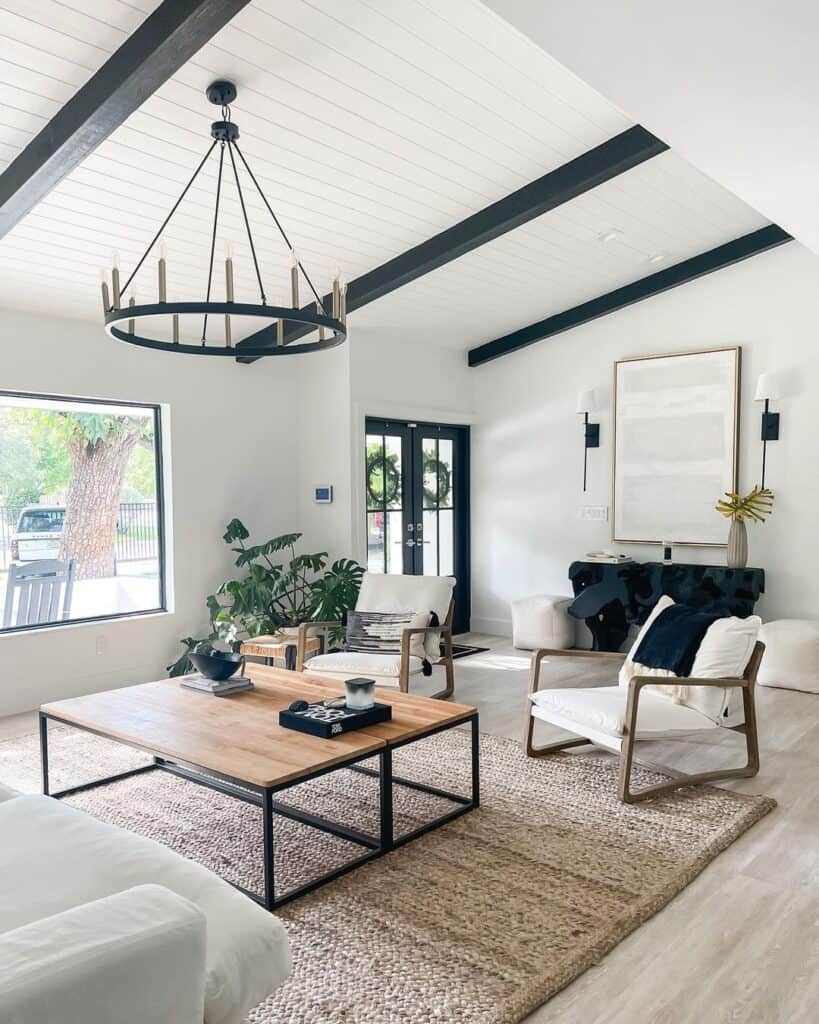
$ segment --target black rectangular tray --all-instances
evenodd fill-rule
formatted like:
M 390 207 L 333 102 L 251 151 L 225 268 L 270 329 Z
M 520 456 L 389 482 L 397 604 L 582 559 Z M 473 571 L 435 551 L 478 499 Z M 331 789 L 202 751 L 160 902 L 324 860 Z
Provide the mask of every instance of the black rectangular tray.
M 283 727 L 328 739 L 341 734 L 390 720 L 392 715 L 392 709 L 390 705 L 375 703 L 372 708 L 364 710 L 353 710 L 346 708 L 329 709 L 320 704 L 312 704 L 304 711 L 294 712 L 287 709 L 281 710 L 279 714 L 279 724 Z

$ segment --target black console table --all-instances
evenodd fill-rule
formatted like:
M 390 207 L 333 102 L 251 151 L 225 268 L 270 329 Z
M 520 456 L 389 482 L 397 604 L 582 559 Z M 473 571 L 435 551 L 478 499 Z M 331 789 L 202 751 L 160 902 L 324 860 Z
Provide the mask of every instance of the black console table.
M 665 594 L 677 602 L 706 611 L 745 617 L 753 613 L 754 605 L 764 589 L 764 570 L 756 568 L 732 569 L 722 566 L 653 562 L 642 563 L 630 562 L 618 564 L 577 561 L 570 564 L 569 575 L 575 597 L 568 610 L 573 617 L 585 620 L 592 634 L 594 650 L 617 651 L 626 639 L 630 625 L 644 623 L 659 598 Z

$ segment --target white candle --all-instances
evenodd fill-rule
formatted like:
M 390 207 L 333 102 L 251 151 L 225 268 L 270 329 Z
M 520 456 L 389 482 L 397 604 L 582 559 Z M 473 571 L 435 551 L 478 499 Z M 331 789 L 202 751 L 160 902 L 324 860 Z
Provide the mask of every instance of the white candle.
M 291 304 L 294 309 L 299 307 L 299 287 L 298 274 L 299 270 L 297 254 L 293 248 L 291 251 L 291 266 L 290 270 L 291 290 Z
M 318 315 L 324 315 L 323 304 L 321 300 L 317 298 L 316 301 L 316 311 Z M 319 341 L 325 341 L 325 331 L 323 326 L 319 326 Z
M 135 320 L 131 319 L 128 327 L 129 333 L 134 334 L 135 332 Z M 128 303 L 130 308 L 134 307 L 136 304 L 135 296 L 134 298 L 133 294 Z

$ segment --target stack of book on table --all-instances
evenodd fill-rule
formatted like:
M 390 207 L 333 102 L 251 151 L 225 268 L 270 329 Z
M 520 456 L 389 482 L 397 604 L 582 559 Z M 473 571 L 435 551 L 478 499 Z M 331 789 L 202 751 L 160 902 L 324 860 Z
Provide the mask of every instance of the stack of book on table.
M 220 681 L 209 679 L 202 675 L 192 675 L 182 679 L 181 686 L 220 696 L 253 688 L 253 683 L 248 677 L 236 676 Z

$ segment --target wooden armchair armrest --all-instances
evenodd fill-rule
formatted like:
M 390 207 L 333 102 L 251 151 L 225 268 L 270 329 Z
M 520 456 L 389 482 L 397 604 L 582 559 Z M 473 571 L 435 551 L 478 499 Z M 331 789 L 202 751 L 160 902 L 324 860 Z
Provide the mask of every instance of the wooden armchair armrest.
M 626 653 L 622 652 L 596 651 L 570 648 L 571 649 L 537 649 L 532 652 L 531 661 L 531 678 L 530 693 L 534 693 L 539 689 L 540 669 L 542 660 L 547 657 L 571 657 L 601 660 L 622 660 L 626 657 Z
M 630 680 L 629 689 L 637 692 L 645 686 L 652 685 L 707 686 L 725 688 L 731 687 L 736 688 L 748 688 L 749 680 L 744 678 L 736 677 L 703 678 L 689 677 L 683 677 L 666 679 L 661 677 L 637 675 Z
M 318 629 L 327 630 L 333 628 L 341 628 L 342 624 L 340 620 L 330 621 L 326 621 L 313 620 L 307 622 L 301 623 L 298 628 L 297 641 L 296 664 L 296 671 L 303 671 L 306 652 L 308 634 L 311 629 Z

